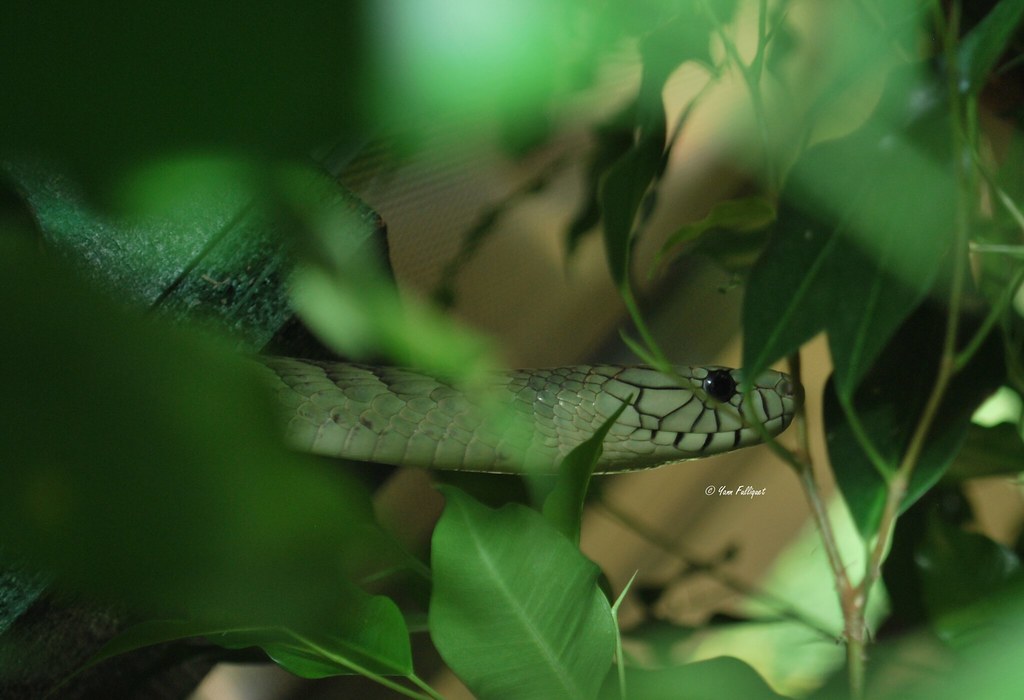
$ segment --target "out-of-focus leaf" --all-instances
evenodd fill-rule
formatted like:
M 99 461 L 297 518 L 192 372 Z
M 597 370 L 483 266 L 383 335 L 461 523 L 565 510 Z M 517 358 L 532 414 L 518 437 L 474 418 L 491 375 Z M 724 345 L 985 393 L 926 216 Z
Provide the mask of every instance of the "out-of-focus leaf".
M 342 355 L 354 359 L 385 357 L 394 364 L 416 367 L 426 372 L 470 385 L 487 377 L 492 366 L 490 348 L 484 340 L 415 298 L 402 298 L 377 261 L 370 255 L 363 243 L 376 221 L 338 192 L 334 183 L 313 173 L 301 170 L 285 173 L 283 191 L 295 220 L 303 259 L 293 276 L 292 300 L 297 312 L 320 339 Z
M 574 545 L 533 510 L 512 503 L 497 511 L 486 508 L 453 487 L 444 487 L 447 505 L 433 536 L 432 555 L 434 582 L 429 615 L 431 636 L 443 659 L 477 696 L 492 699 L 513 698 L 517 700 L 594 697 L 612 661 L 615 641 L 615 624 L 608 601 L 597 586 L 598 570 Z
M 620 416 L 628 403 L 624 403 L 586 440 L 569 452 L 559 465 L 557 480 L 553 489 L 544 501 L 542 512 L 549 523 L 575 544 L 579 544 L 581 522 L 585 498 L 593 471 L 603 451 L 603 442 L 611 426 Z
M 990 427 L 984 427 L 973 424 L 968 429 L 967 436 L 962 448 L 944 478 L 955 481 L 992 476 L 1018 474 L 1024 471 L 1024 442 L 1018 429 L 1008 422 Z
M 669 237 L 662 249 L 662 255 L 667 254 L 672 248 L 691 241 L 707 233 L 722 229 L 745 232 L 763 229 L 775 220 L 775 208 L 770 200 L 762 196 L 754 196 L 740 199 L 728 200 L 717 203 L 704 218 L 692 224 L 684 226 Z
M 965 93 L 978 94 L 984 86 L 990 73 L 1014 36 L 1024 16 L 1024 0 L 1000 0 L 979 23 L 975 26 L 960 40 L 957 51 L 960 90 Z
M 712 62 L 709 50 L 710 38 L 716 22 L 704 10 L 717 5 L 723 17 L 731 16 L 737 4 L 731 0 L 700 6 L 691 2 L 680 6 L 678 15 L 659 26 L 641 40 L 640 49 L 643 71 L 634 109 L 633 120 L 637 134 L 633 146 L 608 168 L 600 182 L 597 198 L 603 223 L 605 248 L 612 277 L 618 287 L 622 287 L 627 280 L 634 222 L 647 190 L 666 168 L 666 122 L 661 95 L 665 82 L 674 70 L 686 61 Z
M 401 0 L 373 6 L 370 15 L 373 100 L 378 123 L 419 131 L 436 122 L 438 115 L 470 132 L 496 112 L 515 112 L 527 134 L 541 121 L 544 106 L 557 87 L 572 58 L 575 38 L 567 30 L 567 22 L 575 26 L 573 2 L 532 0 L 497 0 L 485 4 L 470 0 Z
M 606 172 L 599 189 L 599 199 L 603 224 L 605 250 L 612 277 L 617 287 L 622 287 L 628 279 L 630 254 L 634 221 L 644 196 L 661 165 L 665 134 L 664 119 L 644 136 Z
M 623 111 L 595 130 L 596 143 L 589 158 L 585 178 L 583 199 L 567 230 L 566 237 L 567 250 L 570 254 L 574 252 L 585 234 L 596 227 L 601 219 L 601 208 L 599 199 L 600 183 L 606 171 L 632 147 L 634 138 L 631 120 L 635 107 L 631 104 L 629 108 Z
M 671 253 L 672 249 L 692 242 L 692 253 L 708 255 L 727 271 L 741 273 L 749 270 L 763 249 L 767 240 L 767 227 L 775 220 L 775 208 L 771 201 L 761 195 L 740 199 L 723 201 L 716 204 L 708 215 L 699 221 L 683 227 L 669 238 L 659 254 L 659 259 Z
M 896 470 L 909 443 L 937 374 L 945 320 L 941 312 L 922 308 L 907 320 L 886 347 L 851 399 L 852 406 L 867 436 L 883 463 L 882 468 L 891 473 Z M 1001 350 L 991 337 L 969 364 L 951 382 L 933 422 L 904 498 L 902 508 L 908 507 L 941 477 L 962 445 L 973 410 L 1003 382 Z M 839 487 L 860 533 L 867 539 L 874 535 L 886 494 L 886 480 L 863 448 L 844 410 L 833 377 L 825 388 L 824 406 L 827 446 Z
M 983 535 L 966 531 L 943 521 L 933 515 L 928 522 L 925 539 L 917 551 L 915 559 L 921 574 L 924 602 L 940 635 L 947 639 L 976 631 L 976 622 L 963 629 L 961 620 L 945 620 L 948 614 L 975 602 L 988 598 L 1007 585 L 1013 575 L 1019 572 L 1020 563 L 1013 551 Z
M 113 639 L 91 658 L 83 670 L 114 656 L 147 646 L 199 636 L 230 650 L 259 646 L 277 663 L 296 675 L 307 678 L 319 678 L 365 671 L 381 675 L 409 676 L 413 671 L 408 631 L 401 613 L 392 600 L 382 596 L 369 596 L 351 587 L 340 588 L 337 596 L 346 600 L 342 614 L 321 622 L 319 631 L 312 632 L 280 626 L 261 626 L 255 620 L 243 626 L 227 627 L 206 621 L 188 620 L 152 620 L 135 625 Z
M 902 640 L 874 646 L 870 663 L 877 671 L 869 679 L 867 696 L 881 700 L 959 700 L 966 697 L 1000 700 L 1011 700 L 1024 694 L 1024 676 L 1020 672 L 1020 650 L 1024 645 L 1024 588 L 1018 584 L 967 607 L 954 614 L 962 619 L 966 629 L 972 619 L 984 634 L 970 635 L 960 640 L 952 652 L 949 645 L 932 642 L 921 635 L 908 635 Z M 834 692 L 812 696 L 817 700 L 837 700 L 850 696 L 844 679 L 838 677 Z M 907 661 L 911 659 L 928 658 L 939 662 L 923 664 Z
M 675 700 L 682 698 L 689 700 L 715 700 L 726 697 L 747 698 L 754 700 L 778 700 L 784 697 L 774 692 L 759 674 L 747 664 L 735 658 L 724 656 L 669 668 L 651 669 L 626 668 L 626 685 L 628 696 L 648 700 Z M 602 690 L 600 697 L 604 700 L 618 699 L 618 689 L 610 676 Z
M 849 397 L 897 328 L 926 295 L 951 245 L 953 186 L 949 168 L 940 161 L 946 157 L 948 132 L 941 103 L 925 99 L 940 88 L 924 79 L 908 83 L 902 74 L 894 76 L 873 119 L 854 134 L 810 149 L 789 178 L 773 234 L 763 254 L 752 269 L 744 302 L 744 365 L 753 377 L 774 361 L 792 352 L 823 329 L 828 332 L 837 390 Z
M 54 574 L 59 585 L 130 604 L 153 615 L 180 615 L 231 622 L 255 619 L 314 630 L 326 611 L 336 610 L 338 589 L 354 559 L 386 551 L 366 493 L 341 474 L 326 474 L 321 465 L 285 449 L 274 409 L 257 368 L 223 347 L 179 328 L 172 331 L 101 298 L 66 268 L 41 260 L 35 251 L 4 241 L 0 264 L 0 314 L 10 335 L 0 364 L 9 369 L 0 414 L 0 464 L 4 482 L 0 526 L 6 554 Z
M 261 5 L 259 10 L 240 14 L 237 4 L 221 0 L 142 4 L 129 8 L 111 2 L 72 7 L 60 2 L 45 0 L 9 7 L 0 30 L 0 81 L 5 87 L 5 107 L 0 115 L 0 153 L 28 154 L 65 163 L 88 188 L 118 180 L 133 165 L 167 153 L 193 152 L 305 157 L 311 148 L 361 128 L 365 121 L 365 21 L 362 3 L 338 5 L 302 1 L 285 6 Z
M 882 567 L 882 577 L 889 604 L 888 614 L 878 634 L 882 636 L 892 629 L 900 630 L 917 628 L 928 625 L 929 615 L 922 591 L 921 570 L 917 561 L 917 554 L 925 540 L 932 518 L 942 518 L 950 527 L 960 527 L 972 518 L 970 503 L 960 490 L 951 488 L 941 483 L 926 493 L 903 513 L 893 534 L 889 549 Z

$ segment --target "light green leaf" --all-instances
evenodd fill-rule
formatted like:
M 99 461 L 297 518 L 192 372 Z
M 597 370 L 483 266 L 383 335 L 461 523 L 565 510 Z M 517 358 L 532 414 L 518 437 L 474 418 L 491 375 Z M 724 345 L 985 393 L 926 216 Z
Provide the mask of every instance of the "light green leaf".
M 569 540 L 549 525 L 539 513 L 514 503 L 497 510 L 488 509 L 453 487 L 444 487 L 447 505 L 433 536 L 432 557 L 434 583 L 429 614 L 432 639 L 446 662 L 477 696 L 491 700 L 548 700 L 552 698 L 593 699 L 612 661 L 615 641 L 615 625 L 608 601 L 597 586 L 598 571 Z
M 668 668 L 650 669 L 627 668 L 626 679 L 627 697 L 645 700 L 718 700 L 722 698 L 742 698 L 752 700 L 779 700 L 784 697 L 775 693 L 754 669 L 738 659 L 730 657 L 718 657 L 702 661 Z M 601 700 L 619 700 L 616 687 L 610 678 L 602 690 Z
M 295 229 L 306 257 L 293 276 L 291 293 L 295 310 L 322 341 L 343 356 L 351 359 L 386 358 L 393 364 L 415 367 L 433 375 L 471 384 L 487 377 L 491 368 L 491 348 L 482 338 L 457 324 L 437 310 L 414 298 L 402 298 L 365 243 L 378 223 L 375 216 L 353 205 L 351 199 L 330 180 L 303 169 L 282 174 L 283 189 L 299 225 Z
M 581 522 L 586 494 L 593 471 L 603 451 L 603 442 L 609 430 L 629 403 L 623 402 L 621 406 L 586 440 L 574 448 L 561 462 L 558 469 L 558 476 L 554 488 L 544 501 L 542 512 L 548 522 L 578 546 L 579 541 Z
M 939 88 L 929 82 L 908 85 L 896 75 L 872 120 L 852 135 L 811 148 L 791 174 L 770 242 L 749 276 L 743 309 L 744 339 L 744 366 L 754 377 L 773 362 L 790 353 L 822 330 L 827 330 L 839 393 L 848 398 L 901 323 L 923 300 L 933 284 L 951 245 L 953 185 L 949 169 L 940 165 L 948 156 L 948 128 L 942 106 L 926 99 Z M 906 128 L 900 119 L 909 120 L 913 128 Z

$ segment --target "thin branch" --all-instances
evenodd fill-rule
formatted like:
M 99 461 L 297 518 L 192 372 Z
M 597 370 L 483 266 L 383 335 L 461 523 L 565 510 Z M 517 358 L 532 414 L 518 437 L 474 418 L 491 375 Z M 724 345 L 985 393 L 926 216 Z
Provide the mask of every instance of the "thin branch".
M 994 326 L 1002 317 L 1024 280 L 1024 268 L 1020 268 L 1015 274 L 1010 283 L 1005 288 L 997 301 L 993 304 L 981 325 L 968 343 L 955 357 L 953 371 L 958 373 L 967 365 L 986 339 Z
M 945 331 L 937 376 L 931 392 L 895 474 L 889 482 L 884 506 L 873 546 L 866 561 L 864 575 L 856 589 L 848 622 L 848 658 L 851 693 L 855 699 L 863 696 L 866 657 L 863 633 L 866 602 L 873 585 L 881 577 L 881 566 L 892 537 L 906 491 L 950 382 L 956 371 L 956 348 L 969 252 L 969 235 L 972 212 L 973 179 L 961 160 L 956 160 L 957 201 L 954 225 L 955 243 L 953 272 Z M 950 101 L 952 152 L 959 155 L 965 147 L 973 147 L 966 132 L 955 72 L 951 71 L 947 86 Z M 955 66 L 955 51 L 960 22 L 954 5 L 947 22 L 940 2 L 933 5 L 937 33 L 943 38 L 947 66 Z
M 663 552 L 672 556 L 693 571 L 698 571 L 707 575 L 731 590 L 774 610 L 778 617 L 799 623 L 814 631 L 826 640 L 834 642 L 838 636 L 819 622 L 809 617 L 786 601 L 772 594 L 759 590 L 743 581 L 721 570 L 718 562 L 700 560 L 680 551 L 675 543 L 671 542 L 629 514 L 615 506 L 603 497 L 599 497 L 595 502 L 609 515 L 626 527 Z

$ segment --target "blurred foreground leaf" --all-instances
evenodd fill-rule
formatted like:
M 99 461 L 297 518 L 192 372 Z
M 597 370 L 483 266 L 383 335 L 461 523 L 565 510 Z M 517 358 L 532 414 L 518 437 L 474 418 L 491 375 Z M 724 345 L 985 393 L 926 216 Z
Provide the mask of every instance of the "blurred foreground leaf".
M 368 495 L 341 474 L 324 472 L 321 464 L 284 449 L 274 409 L 254 366 L 219 344 L 181 329 L 170 329 L 117 306 L 82 283 L 70 270 L 41 259 L 35 251 L 9 240 L 0 240 L 0 315 L 11 338 L 0 351 L 5 369 L 5 400 L 0 403 L 0 466 L 3 482 L 0 534 L 6 553 L 55 575 L 58 586 L 129 604 L 148 615 L 291 626 L 308 630 L 335 615 L 346 569 L 365 564 L 369 552 L 386 552 L 382 535 L 374 528 Z
M 254 646 L 261 647 L 275 662 L 296 675 L 307 678 L 317 678 L 361 672 L 383 675 L 411 675 L 413 671 L 408 633 L 403 617 L 394 602 L 382 596 L 370 596 L 355 589 L 338 589 L 339 600 L 345 599 L 343 614 L 323 623 L 322 632 L 316 633 L 279 626 L 240 625 L 233 627 L 218 626 L 207 621 L 151 620 L 130 628 L 103 647 L 89 662 L 90 666 L 114 656 L 146 646 L 193 637 L 202 637 L 225 648 L 238 649 Z
M 284 203 L 293 217 L 301 258 L 292 278 L 291 298 L 298 315 L 324 343 L 346 358 L 368 360 L 383 358 L 395 365 L 415 367 L 429 374 L 470 385 L 485 380 L 492 368 L 490 346 L 480 337 L 462 327 L 431 306 L 413 297 L 402 297 L 367 244 L 381 222 L 353 202 L 333 181 L 307 169 L 284 170 L 280 179 Z
M 627 668 L 626 683 L 628 697 L 646 700 L 675 700 L 682 698 L 689 700 L 716 700 L 720 698 L 733 697 L 754 700 L 779 700 L 784 697 L 775 693 L 754 669 L 738 659 L 724 656 L 669 668 L 649 669 Z M 614 684 L 606 682 L 601 695 L 602 700 L 611 700 L 619 698 Z
M 953 186 L 950 169 L 942 163 L 948 158 L 948 129 L 939 85 L 914 71 L 909 77 L 901 72 L 892 75 L 885 95 L 871 120 L 852 135 L 812 147 L 795 167 L 788 180 L 773 234 L 764 252 L 751 271 L 744 301 L 744 366 L 753 376 L 826 329 L 835 370 L 836 389 L 849 397 L 895 331 L 929 291 L 951 246 Z
M 361 2 L 338 5 L 301 0 L 287 6 L 264 3 L 245 9 L 224 0 L 157 2 L 128 7 L 109 1 L 77 6 L 51 0 L 9 6 L 0 25 L 0 81 L 5 87 L 4 107 L 0 112 L 0 156 L 25 155 L 53 160 L 69 169 L 89 189 L 119 182 L 136 165 L 170 153 L 304 157 L 315 146 L 350 136 L 365 125 L 365 18 Z

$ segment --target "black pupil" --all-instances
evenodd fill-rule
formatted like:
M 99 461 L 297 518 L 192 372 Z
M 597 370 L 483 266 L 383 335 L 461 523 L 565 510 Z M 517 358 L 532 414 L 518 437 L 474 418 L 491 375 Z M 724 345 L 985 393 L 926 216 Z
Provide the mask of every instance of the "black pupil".
M 727 402 L 733 395 L 736 388 L 736 384 L 729 371 L 725 370 L 712 370 L 703 381 L 703 389 L 709 396 L 718 401 L 723 402 Z

